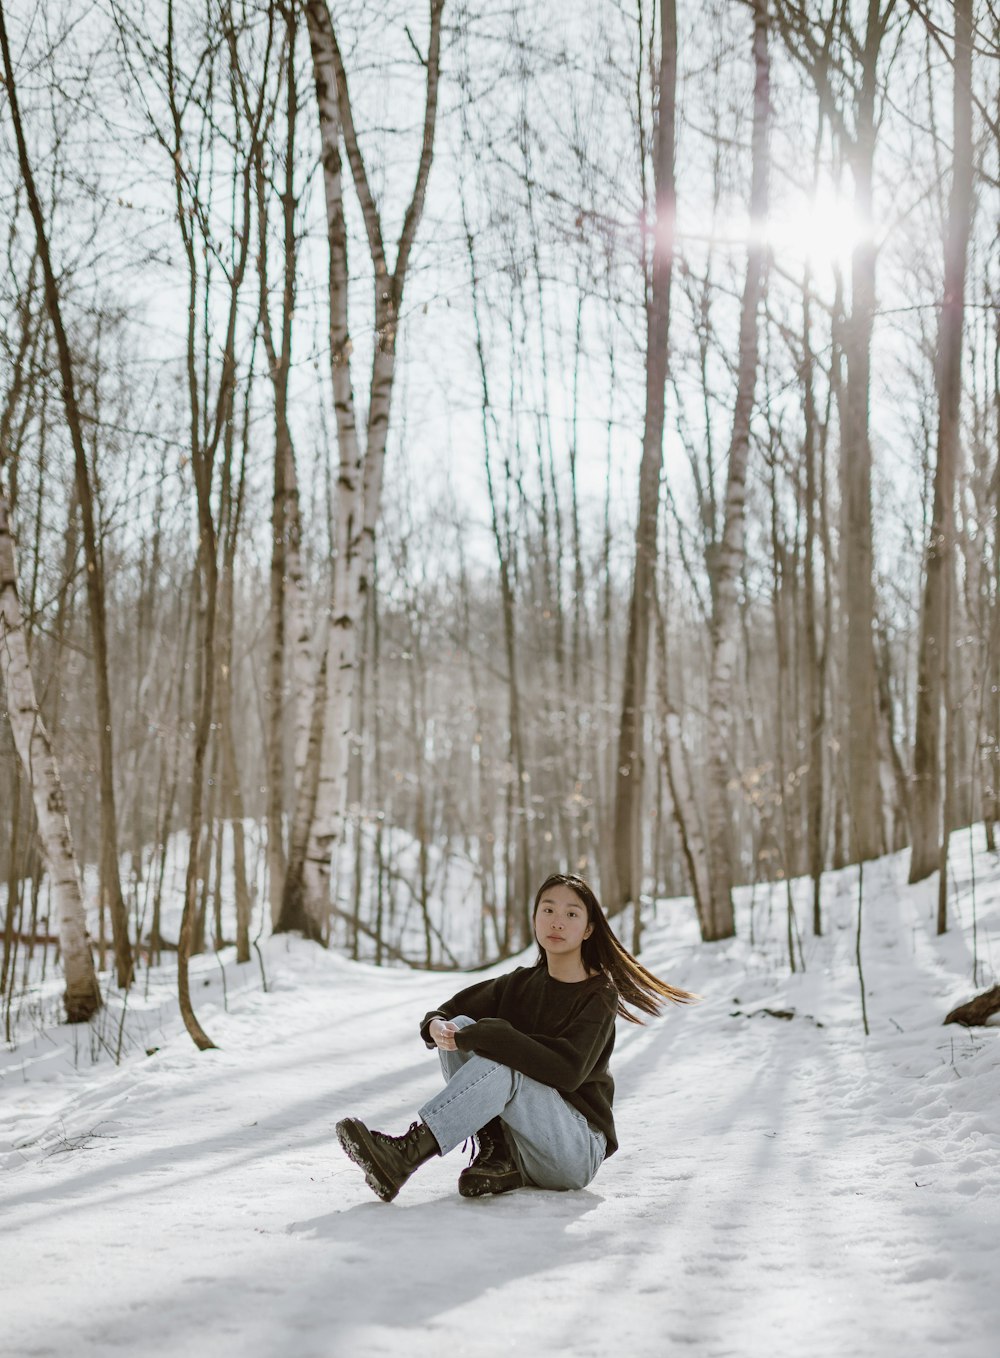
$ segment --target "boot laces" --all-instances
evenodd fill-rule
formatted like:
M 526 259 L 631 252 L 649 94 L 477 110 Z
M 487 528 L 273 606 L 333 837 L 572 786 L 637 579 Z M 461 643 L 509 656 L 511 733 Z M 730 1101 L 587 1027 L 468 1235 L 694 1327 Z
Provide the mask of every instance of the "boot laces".
M 399 1148 L 415 1135 L 419 1126 L 418 1122 L 414 1121 L 405 1133 L 395 1136 L 370 1128 L 370 1134 L 374 1140 L 384 1143 L 395 1148 Z
M 503 1143 L 498 1143 L 490 1131 L 480 1132 L 476 1140 L 476 1152 L 470 1160 L 470 1166 L 480 1168 L 497 1163 L 502 1163 L 506 1157 L 504 1153 L 505 1149 Z

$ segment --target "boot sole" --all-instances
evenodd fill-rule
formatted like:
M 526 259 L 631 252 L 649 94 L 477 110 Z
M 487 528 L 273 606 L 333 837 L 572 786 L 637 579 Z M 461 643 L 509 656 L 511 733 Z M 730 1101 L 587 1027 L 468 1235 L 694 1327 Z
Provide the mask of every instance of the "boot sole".
M 383 1202 L 390 1202 L 398 1195 L 399 1187 L 385 1173 L 379 1164 L 375 1148 L 366 1128 L 357 1119 L 349 1118 L 336 1123 L 336 1134 L 341 1147 L 348 1158 L 362 1169 L 367 1185 Z
M 516 1190 L 524 1186 L 524 1179 L 520 1174 L 499 1176 L 462 1174 L 459 1178 L 458 1189 L 461 1196 L 468 1198 L 497 1195 Z

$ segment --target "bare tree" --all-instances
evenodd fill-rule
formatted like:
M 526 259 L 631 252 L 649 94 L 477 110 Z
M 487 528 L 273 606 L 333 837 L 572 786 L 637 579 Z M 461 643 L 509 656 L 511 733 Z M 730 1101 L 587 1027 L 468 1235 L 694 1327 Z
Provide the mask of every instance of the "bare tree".
M 82 521 L 87 571 L 86 580 L 94 653 L 100 762 L 101 804 L 101 878 L 110 903 L 118 982 L 125 989 L 132 983 L 133 965 L 126 912 L 119 874 L 114 778 L 114 762 L 103 561 L 96 528 L 93 496 L 74 377 L 74 365 L 64 321 L 45 223 L 25 139 L 2 6 L 0 4 L 6 89 L 16 138 L 19 167 L 26 191 L 44 278 L 46 305 L 56 344 L 62 392 L 75 463 L 76 487 Z
M 863 35 L 852 28 L 850 8 L 835 0 L 828 14 L 816 13 L 789 0 L 775 0 L 785 42 L 815 85 L 823 116 L 830 121 L 850 165 L 859 235 L 852 252 L 850 313 L 844 323 L 842 345 L 848 364 L 841 408 L 841 536 L 847 647 L 843 665 L 847 704 L 847 807 L 852 851 L 861 861 L 879 855 L 886 845 L 880 751 L 887 744 L 879 718 L 872 508 L 872 455 L 870 433 L 871 352 L 875 316 L 877 251 L 873 220 L 873 194 L 881 52 L 897 0 L 867 0 Z
M 653 128 L 655 212 L 652 226 L 643 225 L 652 238 L 651 252 L 647 237 L 643 241 L 644 294 L 646 324 L 645 409 L 633 575 L 625 658 L 616 780 L 614 886 L 610 893 L 604 888 L 609 909 L 618 910 L 633 902 L 636 922 L 642 881 L 641 815 L 644 774 L 644 712 L 649 659 L 649 639 L 656 566 L 665 409 L 665 388 L 669 364 L 668 347 L 676 206 L 675 145 L 677 61 L 677 21 L 675 0 L 660 0 L 660 55 Z M 639 147 L 645 175 L 644 147 Z
M 266 80 L 262 79 L 250 117 L 239 127 L 234 154 L 232 197 L 239 218 L 233 222 L 231 259 L 221 256 L 202 198 L 201 166 L 189 159 L 185 121 L 190 109 L 207 119 L 208 115 L 183 77 L 177 59 L 174 0 L 168 0 L 164 76 L 169 128 L 153 132 L 172 162 L 176 220 L 187 271 L 188 306 L 185 361 L 191 462 L 195 486 L 198 538 L 197 573 L 199 633 L 197 651 L 195 719 L 188 831 L 188 861 L 178 949 L 178 991 L 182 1016 L 191 1038 L 202 1051 L 214 1045 L 196 1018 L 191 1001 L 188 963 L 195 946 L 199 883 L 207 882 L 207 869 L 202 861 L 205 784 L 215 701 L 218 638 L 219 578 L 219 540 L 214 491 L 218 452 L 232 421 L 237 370 L 237 330 L 239 298 L 247 267 L 252 230 L 252 199 L 254 168 L 266 105 Z M 214 260 L 224 275 L 225 316 L 220 369 L 214 393 L 209 390 L 210 370 L 199 363 L 199 298 L 210 288 L 208 269 Z M 234 18 L 227 4 L 216 16 L 230 59 L 230 75 L 235 81 Z M 264 63 L 266 69 L 272 50 L 273 13 L 269 13 Z M 233 114 L 240 119 L 239 100 L 233 100 Z M 208 49 L 198 68 L 208 65 Z
M 278 323 L 273 322 L 270 303 L 268 184 L 263 137 L 258 145 L 255 167 L 258 242 L 256 255 L 260 289 L 260 324 L 274 396 L 275 451 L 272 504 L 271 603 L 271 643 L 269 659 L 268 754 L 268 857 L 272 918 L 276 923 L 283 895 L 286 858 L 282 834 L 286 788 L 285 741 L 290 692 L 294 731 L 294 772 L 301 779 L 307 757 L 312 679 L 310 618 L 306 614 L 301 542 L 302 528 L 296 458 L 289 417 L 289 386 L 298 261 L 295 215 L 297 206 L 295 168 L 296 136 L 299 105 L 296 62 L 297 10 L 295 4 L 279 5 L 285 24 L 284 55 L 285 131 L 283 146 L 276 141 L 276 158 L 285 170 L 281 187 L 281 302 Z M 251 116 L 251 91 L 243 78 L 240 82 L 246 116 Z
M 519 658 L 516 583 L 516 541 L 510 509 L 511 467 L 509 455 L 503 459 L 506 496 L 501 500 L 493 471 L 495 416 L 492 406 L 479 293 L 481 284 L 477 268 L 475 243 L 463 192 L 461 207 L 470 268 L 471 300 L 481 394 L 481 420 L 484 465 L 490 511 L 490 525 L 499 578 L 506 676 L 508 724 L 506 793 L 507 827 L 505 838 L 505 906 L 503 948 L 508 953 L 527 945 L 530 938 L 530 923 L 525 909 L 530 893 L 530 850 L 525 787 L 529 778 L 525 754 L 524 721 Z
M 734 933 L 734 921 L 731 891 L 733 882 L 733 841 L 729 787 L 732 777 L 731 746 L 736 668 L 739 653 L 740 621 L 738 590 L 744 564 L 746 480 L 758 364 L 758 309 L 763 289 L 767 246 L 763 229 L 768 203 L 768 136 L 770 117 L 770 77 L 768 0 L 753 0 L 754 86 L 750 204 L 750 237 L 740 320 L 736 397 L 729 451 L 722 538 L 713 564 L 711 638 L 711 669 L 709 683 L 709 747 L 707 837 L 710 900 L 698 902 L 703 938 L 721 939 Z
M 932 522 L 927 549 L 918 664 L 911 819 L 912 847 L 909 881 L 920 881 L 941 865 L 942 817 L 941 719 L 951 647 L 946 624 L 954 570 L 954 497 L 960 434 L 966 264 L 973 206 L 972 100 L 971 96 L 972 0 L 955 0 L 953 115 L 954 141 L 952 178 L 945 240 L 943 294 L 939 316 L 936 375 L 938 398 L 938 423 Z

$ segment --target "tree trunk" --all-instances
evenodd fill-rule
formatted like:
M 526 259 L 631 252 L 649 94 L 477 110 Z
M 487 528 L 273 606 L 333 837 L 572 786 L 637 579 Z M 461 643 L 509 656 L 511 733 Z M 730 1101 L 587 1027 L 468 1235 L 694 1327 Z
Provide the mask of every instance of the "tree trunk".
M 37 701 L 29 663 L 18 591 L 15 550 L 5 493 L 0 485 L 0 670 L 15 747 L 26 775 L 36 815 L 39 837 L 49 870 L 52 895 L 58 915 L 60 946 L 66 983 L 64 1002 L 67 1020 L 72 1023 L 86 1021 L 101 1007 L 102 1001 L 88 936 L 80 876 L 65 804 L 65 799 L 55 755 Z
M 818 496 L 826 497 L 826 476 L 817 477 L 818 424 L 813 383 L 814 360 L 811 333 L 810 281 L 807 275 L 803 291 L 803 377 L 805 425 L 803 450 L 806 462 L 805 497 L 806 528 L 804 552 L 804 619 L 807 677 L 807 853 L 813 900 L 812 917 L 813 931 L 816 936 L 822 935 L 821 882 L 824 865 L 823 836 L 826 641 L 820 648 L 816 599 L 816 549 Z
M 996 844 L 994 826 L 1000 818 L 1000 502 L 993 519 L 991 562 L 993 569 L 993 581 L 990 591 L 988 614 L 988 637 L 986 650 L 983 703 L 985 728 L 982 739 L 983 816 L 988 850 L 994 853 Z M 996 336 L 995 369 L 1000 373 L 1000 331 Z M 995 491 L 1000 499 L 1000 462 L 995 480 Z M 996 401 L 1000 417 L 1000 382 L 997 383 Z
M 728 787 L 731 777 L 731 740 L 735 674 L 739 650 L 740 616 L 737 591 L 745 555 L 745 498 L 750 429 L 758 367 L 757 312 L 763 288 L 766 248 L 762 229 L 767 213 L 769 100 L 768 0 L 754 0 L 753 46 L 755 74 L 752 144 L 753 150 L 748 260 L 741 312 L 736 400 L 729 454 L 723 535 L 716 560 L 709 695 L 708 844 L 710 902 L 705 940 L 717 940 L 733 935 L 731 816 Z
M 84 531 L 87 592 L 93 645 L 98 727 L 99 771 L 101 794 L 101 867 L 103 883 L 110 904 L 118 984 L 123 989 L 130 985 L 134 974 L 126 908 L 121 887 L 118 858 L 111 701 L 108 667 L 107 633 L 102 558 L 97 539 L 90 475 L 83 441 L 82 424 L 76 398 L 72 358 L 63 319 L 56 280 L 51 261 L 49 245 L 23 131 L 3 12 L 0 6 L 0 29 L 6 86 L 17 146 L 19 167 L 24 182 L 44 276 L 46 305 L 56 342 L 63 398 L 75 461 L 76 483 Z
M 356 543 L 361 517 L 361 454 L 350 369 L 351 343 L 348 312 L 347 236 L 343 196 L 340 116 L 332 25 L 325 0 L 311 0 L 306 9 L 318 111 L 328 228 L 331 367 L 339 451 L 336 516 L 334 529 L 332 594 L 325 652 L 323 703 L 317 683 L 311 728 L 319 738 L 310 742 L 305 769 L 297 789 L 285 889 L 276 931 L 298 930 L 318 938 L 327 897 L 332 844 L 339 827 L 323 823 L 317 837 L 316 822 L 329 820 L 330 810 L 319 805 L 319 790 L 326 770 L 326 797 L 331 798 L 328 742 L 325 735 L 331 708 L 344 736 L 345 689 L 349 694 L 355 656 L 357 621 L 347 605 L 350 589 L 350 550 Z M 334 644 L 334 632 L 349 631 L 350 647 Z M 351 675 L 338 672 L 340 660 L 346 660 Z
M 303 877 L 305 859 L 316 800 L 322 748 L 322 724 L 326 701 L 326 657 L 324 653 L 314 687 L 309 740 L 306 759 L 298 788 L 289 844 L 288 863 L 280 912 L 274 933 L 298 931 L 311 940 L 319 942 L 323 939 L 319 919 L 307 911 Z
M 179 101 L 174 54 L 173 4 L 167 5 L 168 101 L 171 120 L 176 215 L 188 273 L 188 306 L 185 361 L 188 390 L 191 466 L 195 485 L 198 546 L 193 584 L 204 612 L 197 660 L 200 685 L 197 692 L 188 825 L 188 860 L 178 948 L 178 992 L 181 1014 L 190 1037 L 201 1051 L 214 1046 L 195 1016 L 190 995 L 189 966 L 198 909 L 199 848 L 203 828 L 206 761 L 212 731 L 218 646 L 217 621 L 219 598 L 218 538 L 213 493 L 216 455 L 223 434 L 232 425 L 236 372 L 236 331 L 239 299 L 249 256 L 253 175 L 264 111 L 264 78 L 256 107 L 246 109 L 247 157 L 234 165 L 231 189 L 234 206 L 238 202 L 242 220 L 233 226 L 233 262 L 227 273 L 228 301 L 218 384 L 212 411 L 208 405 L 208 360 L 201 378 L 196 345 L 199 291 L 199 252 L 194 232 L 205 229 L 203 213 L 196 212 L 198 187 L 185 173 L 183 118 L 188 103 Z M 238 64 L 233 31 L 227 28 L 232 76 L 236 78 Z M 204 405 L 205 428 L 200 425 Z
M 526 790 L 527 769 L 524 751 L 521 694 L 519 681 L 517 607 L 512 556 L 516 539 L 511 529 L 509 506 L 510 489 L 508 483 L 506 512 L 501 520 L 501 506 L 494 482 L 490 434 L 491 402 L 479 300 L 479 283 L 473 235 L 462 196 L 461 209 L 469 262 L 474 330 L 480 381 L 483 452 L 492 539 L 497 558 L 506 667 L 508 730 L 506 797 L 506 822 L 503 853 L 505 911 L 502 950 L 507 954 L 526 946 L 531 936 L 530 920 L 526 912 L 530 889 L 530 847 L 528 841 Z
M 943 606 L 942 635 L 944 653 L 942 665 L 942 697 L 944 708 L 943 822 L 939 850 L 938 871 L 937 934 L 944 934 L 948 928 L 948 871 L 950 839 L 954 816 L 955 762 L 955 731 L 957 719 L 952 690 L 953 686 L 951 653 L 954 634 L 952 619 L 954 608 L 954 579 L 951 575 Z
M 298 108 L 295 60 L 296 8 L 292 4 L 284 8 L 286 28 L 286 128 L 284 192 L 281 197 L 283 238 L 281 323 L 279 340 L 276 344 L 268 297 L 268 219 L 263 145 L 259 145 L 255 164 L 258 228 L 257 266 L 259 275 L 261 328 L 274 395 L 275 449 L 272 507 L 272 549 L 270 579 L 270 629 L 268 732 L 268 865 L 272 923 L 277 923 L 284 891 L 286 856 L 284 847 L 285 765 L 285 737 L 289 695 L 292 705 L 296 779 L 301 777 L 307 755 L 311 680 L 310 645 L 312 633 L 305 612 L 299 504 L 295 454 L 288 417 L 288 390 L 297 265 L 294 178 L 295 134 Z
M 875 647 L 875 605 L 871 489 L 872 460 L 869 427 L 871 344 L 874 318 L 876 250 L 872 232 L 872 190 L 878 57 L 884 30 L 879 0 L 869 0 L 856 137 L 849 151 L 854 183 L 854 212 L 863 234 L 852 252 L 851 272 L 852 284 L 851 315 L 844 334 L 848 373 L 845 405 L 846 417 L 842 449 L 843 547 L 846 575 L 848 750 L 848 803 L 851 850 L 858 861 L 874 858 L 885 850 L 879 759 L 878 687 Z
M 663 757 L 676 820 L 700 926 L 703 937 L 711 927 L 711 893 L 708 857 L 699 809 L 694 791 L 683 740 L 681 718 L 670 702 L 667 668 L 665 629 L 661 612 L 657 607 L 656 614 L 659 660 L 659 686 L 662 732 Z
M 639 480 L 639 499 L 635 538 L 635 558 L 629 614 L 616 771 L 614 889 L 604 888 L 605 904 L 612 914 L 638 902 L 642 883 L 642 796 L 644 777 L 644 714 L 649 658 L 650 617 L 656 566 L 666 382 L 669 364 L 668 345 L 676 204 L 675 173 L 675 131 L 677 59 L 677 25 L 675 0 L 660 0 L 661 41 L 654 162 L 655 214 L 651 271 L 646 269 L 646 241 L 643 245 L 646 286 L 646 380 L 644 430 Z
M 267 823 L 267 860 L 272 923 L 276 923 L 284 888 L 286 862 L 283 838 L 285 775 L 284 747 L 285 743 L 286 684 L 285 675 L 286 633 L 286 505 L 285 483 L 287 460 L 283 453 L 281 437 L 281 419 L 278 415 L 276 397 L 276 439 L 274 471 L 270 576 L 270 643 L 268 676 Z
M 931 874 L 939 865 L 942 828 L 941 821 L 941 716 L 944 700 L 944 671 L 948 662 L 945 620 L 953 570 L 954 544 L 954 500 L 960 431 L 965 272 L 973 204 L 973 164 L 971 118 L 971 58 L 972 24 L 971 0 L 955 0 L 954 111 L 954 158 L 945 248 L 944 291 L 939 318 L 937 352 L 938 426 L 933 509 L 930 539 L 927 549 L 919 650 L 911 814 L 912 848 L 909 882 L 918 882 Z
M 224 841 L 224 819 L 229 819 L 232 831 L 237 963 L 250 961 L 249 925 L 251 909 L 246 867 L 243 794 L 234 727 L 234 626 L 235 618 L 234 587 L 237 549 L 244 499 L 249 409 L 244 412 L 242 439 L 243 452 L 235 496 L 232 491 L 233 421 L 227 421 L 223 479 L 223 510 L 226 523 L 226 533 L 220 593 L 220 662 L 218 668 L 218 737 L 221 747 L 217 761 L 221 766 L 221 794 L 219 798 L 219 842 Z M 216 897 L 221 893 L 221 855 L 216 879 Z M 216 950 L 222 947 L 222 927 L 217 927 Z M 247 383 L 248 405 L 253 376 Z
M 340 459 L 330 618 L 326 655 L 326 701 L 322 719 L 321 755 L 314 800 L 306 776 L 299 788 L 293 845 L 307 843 L 302 859 L 291 860 L 279 928 L 300 927 L 287 922 L 303 911 L 322 920 L 328 907 L 332 856 L 342 840 L 350 756 L 350 729 L 358 660 L 358 636 L 371 576 L 395 366 L 396 334 L 411 249 L 423 210 L 436 121 L 443 0 L 430 0 L 430 35 L 426 62 L 426 101 L 421 155 L 413 193 L 405 214 L 392 274 L 385 258 L 381 224 L 356 135 L 345 70 L 326 0 L 308 0 L 306 10 L 317 98 L 328 223 L 331 362 Z M 359 442 L 351 377 L 348 301 L 347 236 L 343 202 L 341 138 L 346 149 L 367 232 L 375 276 L 375 340 L 365 448 Z

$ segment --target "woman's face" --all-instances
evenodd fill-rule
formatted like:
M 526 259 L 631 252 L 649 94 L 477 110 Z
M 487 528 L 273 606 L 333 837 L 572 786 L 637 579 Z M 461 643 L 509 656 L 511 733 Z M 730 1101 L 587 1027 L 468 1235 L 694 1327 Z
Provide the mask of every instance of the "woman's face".
M 564 884 L 557 884 L 544 891 L 536 909 L 534 923 L 536 939 L 543 950 L 556 956 L 571 956 L 581 950 L 582 942 L 592 934 L 586 907 L 574 890 Z

